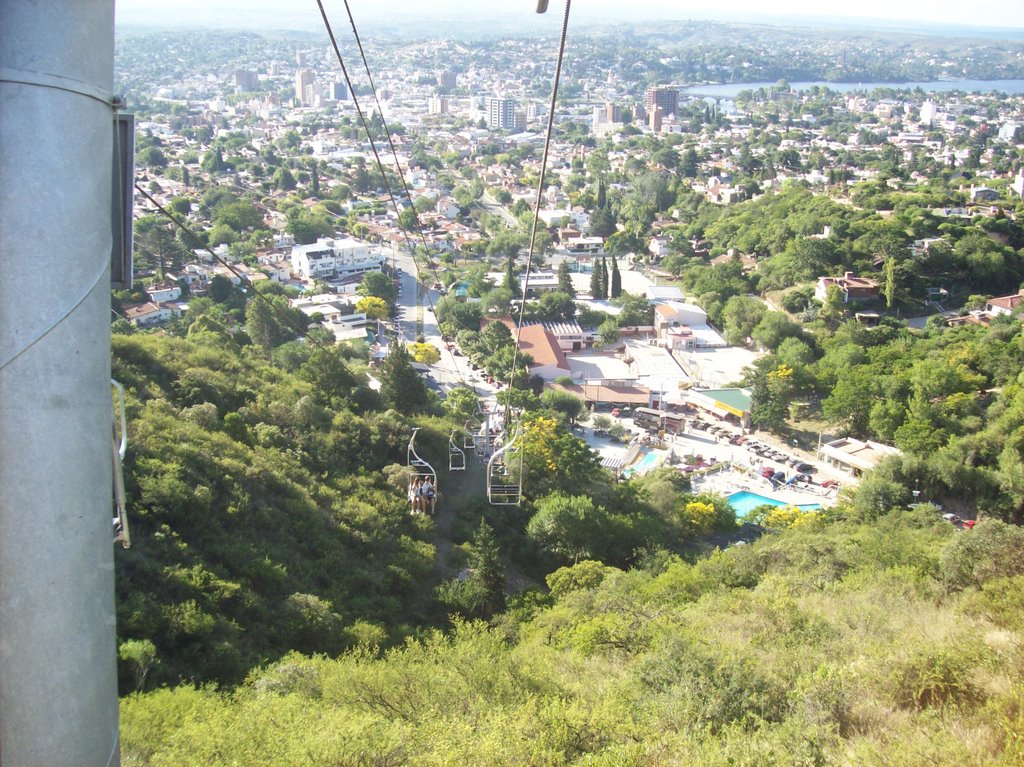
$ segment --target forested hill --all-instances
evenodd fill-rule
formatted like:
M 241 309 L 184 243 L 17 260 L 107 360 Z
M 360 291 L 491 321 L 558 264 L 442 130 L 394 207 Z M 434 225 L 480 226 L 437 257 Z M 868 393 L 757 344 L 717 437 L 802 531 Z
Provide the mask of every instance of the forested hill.
M 577 765 L 619 767 L 666 765 L 738 766 L 851 765 L 956 767 L 1024 764 L 1024 621 L 1024 532 L 993 519 L 966 533 L 940 521 L 931 507 L 895 512 L 871 524 L 811 522 L 745 546 L 731 548 L 691 564 L 660 556 L 627 573 L 589 560 L 549 575 L 552 596 L 518 605 L 492 626 L 462 623 L 451 635 L 432 634 L 378 657 L 358 650 L 335 659 L 294 654 L 251 675 L 246 685 L 229 694 L 186 686 L 129 696 L 122 703 L 121 756 L 125 765 Z
M 127 388 L 130 444 L 125 467 L 133 546 L 117 554 L 117 622 L 126 670 L 150 664 L 150 685 L 187 680 L 239 683 L 253 666 L 276 659 L 289 650 L 336 653 L 353 646 L 397 640 L 426 620 L 421 588 L 433 566 L 434 547 L 425 521 L 409 516 L 400 471 L 410 433 L 408 416 L 383 409 L 379 396 L 364 385 L 363 358 L 345 360 L 344 351 L 294 343 L 279 348 L 272 364 L 256 344 L 240 348 L 226 333 L 196 328 L 186 339 L 162 335 L 113 336 L 113 376 Z M 133 680 L 122 678 L 122 689 L 134 689 Z

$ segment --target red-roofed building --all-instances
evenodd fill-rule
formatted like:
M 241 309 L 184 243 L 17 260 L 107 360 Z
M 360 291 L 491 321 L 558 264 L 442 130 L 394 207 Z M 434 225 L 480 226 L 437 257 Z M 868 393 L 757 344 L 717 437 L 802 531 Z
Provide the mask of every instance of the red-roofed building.
M 1015 294 L 990 299 L 986 302 L 985 311 L 992 316 L 1006 315 L 1010 315 L 1016 312 L 1024 302 L 1024 289 Z
M 878 297 L 880 292 L 880 284 L 871 278 L 857 277 L 851 272 L 847 272 L 841 277 L 819 277 L 814 297 L 823 302 L 826 300 L 828 288 L 832 285 L 839 287 L 844 297 L 843 302 L 848 303 L 852 300 L 870 300 Z
M 522 353 L 530 355 L 533 361 L 530 367 L 530 373 L 541 377 L 545 382 L 549 382 L 560 376 L 569 376 L 571 372 L 570 366 L 555 336 L 542 325 L 524 326 L 520 333 L 519 349 Z

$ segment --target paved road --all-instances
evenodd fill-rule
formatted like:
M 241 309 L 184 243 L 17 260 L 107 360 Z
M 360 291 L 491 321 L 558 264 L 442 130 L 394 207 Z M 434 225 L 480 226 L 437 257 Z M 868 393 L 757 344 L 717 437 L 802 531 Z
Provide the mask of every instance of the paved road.
M 398 312 L 397 318 L 403 339 L 407 342 L 413 342 L 421 333 L 426 342 L 435 345 L 441 353 L 441 361 L 430 368 L 430 376 L 445 388 L 465 383 L 473 386 L 482 397 L 493 396 L 493 388 L 482 382 L 476 372 L 472 371 L 469 360 L 465 357 L 448 351 L 442 339 L 433 308 L 441 298 L 440 292 L 417 281 L 416 267 L 411 256 L 403 253 L 395 256 L 395 266 L 402 270 L 398 280 L 401 290 L 397 300 Z M 419 276 L 432 285 L 433 275 L 428 272 Z
M 519 224 L 518 220 L 503 206 L 485 190 L 479 203 L 480 207 L 490 214 L 500 216 L 510 228 L 518 228 Z

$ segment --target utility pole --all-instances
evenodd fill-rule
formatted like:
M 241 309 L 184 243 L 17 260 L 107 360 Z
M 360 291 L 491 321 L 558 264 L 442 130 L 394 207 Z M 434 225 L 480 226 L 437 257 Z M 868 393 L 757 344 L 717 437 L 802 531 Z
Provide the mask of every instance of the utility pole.
M 119 762 L 114 600 L 109 306 L 111 246 L 114 13 L 113 0 L 0 0 L 0 269 L 4 276 L 0 283 L 0 763 L 5 767 L 106 767 Z

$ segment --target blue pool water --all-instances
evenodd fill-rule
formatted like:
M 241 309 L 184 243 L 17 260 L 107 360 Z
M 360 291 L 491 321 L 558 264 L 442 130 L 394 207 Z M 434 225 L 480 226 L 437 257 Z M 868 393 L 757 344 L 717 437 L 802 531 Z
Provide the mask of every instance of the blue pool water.
M 652 470 L 660 464 L 661 457 L 659 453 L 649 451 L 643 455 L 641 459 L 628 468 L 623 471 L 625 476 L 630 476 L 635 473 L 642 474 Z
M 785 502 L 748 491 L 741 491 L 727 495 L 727 500 L 735 512 L 737 517 L 742 517 L 753 509 L 762 505 L 783 506 L 792 505 Z M 821 508 L 821 504 L 796 504 L 797 508 L 804 510 L 815 510 Z

